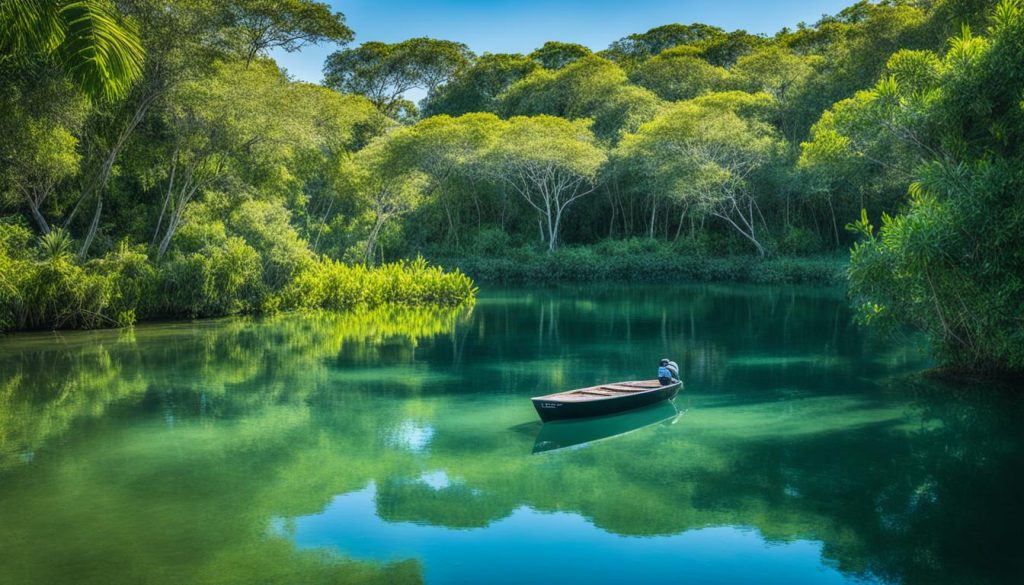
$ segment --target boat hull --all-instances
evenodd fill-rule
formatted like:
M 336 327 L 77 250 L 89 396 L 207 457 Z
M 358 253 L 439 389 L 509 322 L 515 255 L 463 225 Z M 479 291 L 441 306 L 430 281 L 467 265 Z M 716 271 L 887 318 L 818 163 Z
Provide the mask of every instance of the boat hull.
M 674 398 L 682 387 L 682 382 L 677 382 L 672 384 L 658 387 L 650 390 L 617 396 L 585 401 L 576 401 L 560 400 L 554 396 L 540 397 L 531 399 L 539 416 L 544 422 L 595 417 L 618 413 L 639 408 Z

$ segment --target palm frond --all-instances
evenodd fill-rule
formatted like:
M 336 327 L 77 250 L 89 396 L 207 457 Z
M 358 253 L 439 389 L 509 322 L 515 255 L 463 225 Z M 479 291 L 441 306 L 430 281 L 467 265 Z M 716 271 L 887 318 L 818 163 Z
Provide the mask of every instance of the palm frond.
M 60 16 L 65 26 L 65 37 L 58 48 L 58 52 L 69 73 L 91 97 L 113 99 L 124 96 L 142 72 L 144 53 L 134 21 L 123 18 L 112 5 L 101 0 L 80 0 L 67 3 L 60 8 Z
M 53 52 L 64 38 L 64 30 L 58 14 L 58 3 L 35 0 L 0 0 L 0 54 L 1 58 L 21 58 L 32 54 Z

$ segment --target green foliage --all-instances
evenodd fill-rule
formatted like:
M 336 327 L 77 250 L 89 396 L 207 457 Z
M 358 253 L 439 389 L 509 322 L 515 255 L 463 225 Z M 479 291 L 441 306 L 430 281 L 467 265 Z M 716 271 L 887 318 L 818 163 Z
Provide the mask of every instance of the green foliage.
M 514 117 L 503 123 L 502 131 L 492 150 L 487 154 L 487 167 L 490 174 L 507 185 L 527 202 L 537 213 L 549 250 L 557 249 L 561 232 L 561 224 L 567 210 L 575 201 L 595 191 L 599 172 L 607 157 L 590 131 L 588 120 L 571 122 L 561 118 L 543 115 L 532 117 Z
M 696 56 L 697 50 L 687 45 L 665 51 L 639 65 L 630 75 L 630 79 L 635 83 L 656 93 L 660 98 L 671 101 L 690 99 L 706 93 L 726 89 L 730 73 L 723 68 L 715 66 Z
M 0 276 L 4 277 L 0 290 L 0 325 L 3 329 L 88 328 L 130 325 L 134 320 L 135 309 L 144 310 L 145 303 L 152 300 L 155 281 L 155 272 L 145 253 L 122 246 L 116 251 L 82 265 L 69 253 L 74 244 L 65 232 L 57 230 L 41 238 L 36 254 L 26 253 L 28 231 L 19 226 L 0 224 Z
M 56 59 L 66 70 L 68 74 L 86 93 L 95 98 L 115 99 L 124 96 L 141 74 L 145 52 L 140 42 L 138 29 L 134 21 L 123 16 L 112 3 L 105 0 L 83 0 L 48 2 L 39 2 L 32 0 L 7 0 L 0 5 L 0 54 L 12 55 L 17 59 L 29 59 L 41 56 Z
M 475 235 L 470 249 L 475 253 L 484 256 L 497 256 L 503 253 L 510 247 L 511 239 L 507 233 L 497 228 L 491 227 L 478 231 Z
M 526 56 L 514 54 L 484 54 L 476 59 L 474 63 L 428 97 L 422 113 L 427 117 L 443 114 L 454 116 L 475 112 L 497 112 L 499 107 L 498 99 L 501 94 L 512 85 L 540 67 L 537 62 Z
M 225 236 L 220 224 L 219 235 L 194 252 L 175 252 L 160 266 L 153 265 L 144 249 L 123 243 L 104 256 L 81 264 L 68 252 L 74 244 L 59 229 L 40 239 L 39 249 L 33 253 L 29 247 L 31 232 L 22 226 L 0 223 L 0 330 L 129 326 L 139 319 L 159 317 L 208 317 L 298 308 L 322 308 L 336 310 L 378 307 L 391 304 L 406 306 L 431 305 L 456 306 L 473 301 L 476 290 L 471 280 L 459 272 L 450 273 L 426 264 L 422 259 L 374 268 L 347 265 L 326 258 L 313 259 L 303 243 L 281 223 L 280 211 L 256 205 L 232 217 L 232 230 L 245 234 L 260 246 L 260 252 L 239 236 Z M 277 279 L 266 279 L 267 272 L 277 273 Z
M 297 276 L 282 292 L 282 306 L 288 308 L 321 308 L 335 310 L 370 309 L 385 305 L 421 305 L 458 306 L 473 300 L 476 290 L 471 280 L 459 271 L 445 272 L 439 267 L 429 265 L 421 257 L 413 261 L 392 263 L 373 268 L 360 265 L 349 265 L 322 257 Z
M 593 120 L 593 132 L 603 139 L 614 140 L 622 133 L 633 130 L 656 113 L 660 103 L 657 97 L 649 91 L 628 84 L 626 74 L 614 63 L 596 56 L 589 56 L 578 60 L 557 71 L 537 70 L 513 85 L 499 98 L 499 112 L 506 116 L 527 116 L 544 115 L 562 117 L 570 120 L 588 118 Z
M 626 240 L 608 240 L 591 247 L 568 246 L 549 253 L 533 251 L 526 247 L 513 253 L 483 254 L 470 254 L 451 259 L 438 258 L 437 262 L 443 266 L 460 269 L 477 281 L 502 283 L 613 282 L 747 282 L 768 284 L 797 283 L 825 285 L 839 284 L 845 281 L 846 259 L 833 257 L 776 258 L 762 260 L 748 256 L 710 256 L 698 247 L 688 247 L 684 244 L 674 246 L 646 238 L 637 238 Z
M 44 235 L 39 238 L 38 248 L 41 259 L 49 261 L 62 260 L 68 260 L 72 254 L 72 240 L 70 234 L 64 230 L 59 228 L 49 233 Z
M 328 57 L 324 67 L 324 81 L 327 86 L 343 92 L 364 95 L 387 116 L 415 115 L 415 106 L 403 98 L 404 93 L 415 88 L 423 89 L 431 94 L 462 70 L 469 66 L 473 58 L 471 51 L 462 43 L 425 38 L 416 38 L 398 43 L 367 42 L 356 48 L 335 52 Z
M 289 52 L 297 51 L 306 45 L 330 41 L 342 45 L 354 39 L 354 32 L 346 26 L 344 16 L 339 12 L 332 12 L 329 4 L 306 0 L 235 0 L 229 15 L 231 26 L 227 33 L 241 37 L 244 57 L 247 62 L 259 55 L 276 48 Z
M 865 211 L 850 228 L 864 238 L 852 251 L 849 275 L 852 295 L 861 310 L 861 320 L 882 326 L 912 325 L 928 332 L 940 360 L 948 366 L 979 370 L 1024 370 L 1024 330 L 1020 322 L 1024 300 L 1024 260 L 1018 238 L 1024 219 L 1020 195 L 1024 187 L 1024 113 L 1019 96 L 1024 95 L 1024 75 L 1011 63 L 1019 63 L 1024 53 L 1024 9 L 1018 1 L 1004 0 L 995 10 L 988 39 L 973 36 L 968 29 L 950 41 L 950 49 L 944 58 L 924 53 L 900 52 L 890 62 L 891 75 L 853 101 L 838 105 L 835 117 L 850 120 L 830 131 L 849 142 L 854 153 L 867 152 L 875 144 L 864 139 L 867 125 L 879 125 L 911 177 L 909 206 L 895 217 L 883 213 L 881 226 L 876 232 Z M 817 153 L 812 142 L 809 157 Z
M 604 54 L 617 62 L 623 63 L 625 67 L 630 68 L 630 64 L 639 63 L 668 49 L 682 45 L 695 45 L 723 35 L 725 31 L 717 27 L 695 23 L 690 25 L 674 24 L 660 26 L 639 34 L 634 34 L 614 42 Z
M 254 312 L 261 308 L 266 292 L 262 277 L 262 265 L 259 253 L 239 237 L 231 237 L 221 244 L 207 247 L 200 253 L 175 255 L 161 268 L 159 287 L 158 314 L 192 317 L 205 317 Z
M 291 225 L 288 210 L 271 202 L 251 201 L 242 204 L 230 215 L 229 224 L 232 232 L 242 237 L 249 246 L 258 251 L 261 258 L 263 278 L 267 287 L 272 290 L 280 287 L 293 278 L 315 259 L 307 244 Z
M 643 180 L 645 186 L 695 208 L 698 213 L 715 217 L 725 222 L 753 243 L 760 255 L 765 255 L 765 245 L 758 237 L 759 221 L 754 212 L 756 201 L 750 188 L 751 180 L 769 161 L 781 144 L 773 127 L 757 117 L 742 114 L 763 109 L 773 103 L 769 96 L 732 92 L 715 94 L 674 104 L 666 109 L 657 117 L 623 139 L 616 152 L 617 163 Z
M 820 237 L 815 233 L 805 228 L 797 226 L 791 226 L 785 233 L 778 246 L 780 253 L 784 254 L 801 256 L 818 253 L 822 251 L 823 245 Z
M 528 55 L 529 58 L 534 60 L 546 69 L 553 70 L 559 69 L 582 58 L 586 57 L 592 54 L 589 48 L 578 44 L 549 41 L 544 44 L 541 48 L 537 49 Z

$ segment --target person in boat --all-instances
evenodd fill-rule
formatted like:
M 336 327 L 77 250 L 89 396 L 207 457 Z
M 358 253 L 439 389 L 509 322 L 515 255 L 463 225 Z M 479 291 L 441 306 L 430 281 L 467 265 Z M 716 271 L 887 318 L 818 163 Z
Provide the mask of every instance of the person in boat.
M 658 376 L 659 382 L 663 385 L 668 385 L 680 381 L 678 365 L 674 362 L 665 358 L 660 361 Z

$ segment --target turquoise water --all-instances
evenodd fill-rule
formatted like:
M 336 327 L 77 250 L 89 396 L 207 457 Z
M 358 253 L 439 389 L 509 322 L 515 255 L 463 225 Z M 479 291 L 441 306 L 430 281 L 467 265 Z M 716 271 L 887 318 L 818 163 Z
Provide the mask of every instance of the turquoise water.
M 854 325 L 840 290 L 725 286 L 644 286 L 484 291 L 473 309 L 447 312 L 381 311 L 366 315 L 316 314 L 139 326 L 131 331 L 9 335 L 0 344 L 0 583 L 676 583 L 1016 583 L 1024 579 L 1024 441 L 1024 405 L 1004 387 L 937 384 L 917 375 L 929 362 L 917 338 L 876 339 Z M 674 402 L 602 420 L 540 425 L 528 397 L 606 381 L 651 378 L 662 356 L 679 361 L 686 386 Z

